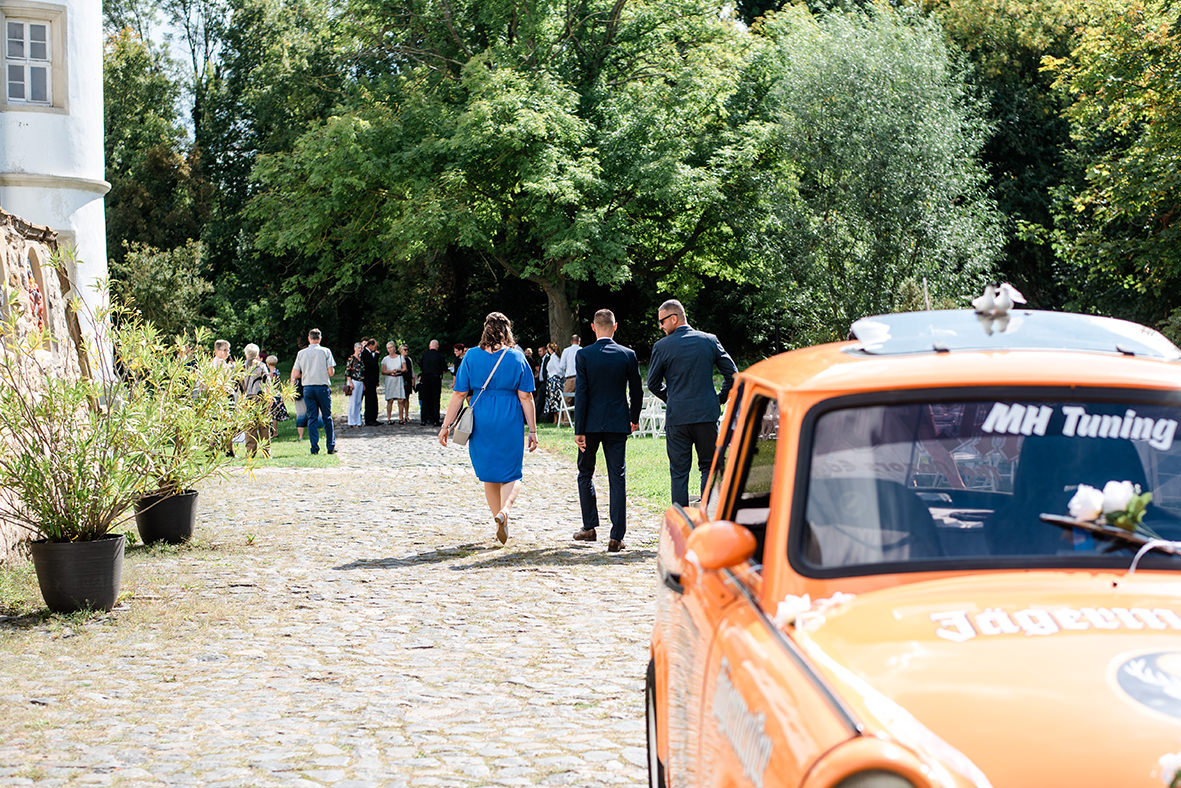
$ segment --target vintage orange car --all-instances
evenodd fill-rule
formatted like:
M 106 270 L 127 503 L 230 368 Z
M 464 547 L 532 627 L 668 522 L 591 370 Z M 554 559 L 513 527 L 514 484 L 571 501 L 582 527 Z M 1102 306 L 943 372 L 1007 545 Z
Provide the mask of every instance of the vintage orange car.
M 787 353 L 754 365 L 738 375 L 723 419 L 713 469 L 700 504 L 665 512 L 659 546 L 660 587 L 647 681 L 649 771 L 653 786 L 804 786 L 808 788 L 1057 787 L 1130 788 L 1181 784 L 1181 392 L 1181 351 L 1154 330 L 1110 318 L 1028 310 L 988 316 L 965 310 L 898 314 L 858 320 L 851 340 Z

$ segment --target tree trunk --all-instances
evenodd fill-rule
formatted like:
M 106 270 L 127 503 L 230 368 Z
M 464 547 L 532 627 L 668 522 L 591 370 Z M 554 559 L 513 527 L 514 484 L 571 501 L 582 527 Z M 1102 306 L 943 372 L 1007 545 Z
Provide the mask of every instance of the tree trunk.
M 546 282 L 541 284 L 547 296 L 548 304 L 548 319 L 550 334 L 550 341 L 554 343 L 560 348 L 564 348 L 569 344 L 576 327 L 576 319 L 570 304 L 569 283 L 563 278 L 556 283 Z

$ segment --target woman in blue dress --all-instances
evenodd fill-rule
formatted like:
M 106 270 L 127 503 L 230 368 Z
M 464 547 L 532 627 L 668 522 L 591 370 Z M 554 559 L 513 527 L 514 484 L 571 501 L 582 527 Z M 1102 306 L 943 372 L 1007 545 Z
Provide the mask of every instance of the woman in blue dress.
M 523 426 L 528 425 L 528 450 L 535 451 L 537 444 L 537 429 L 533 395 L 534 379 L 524 354 L 516 347 L 509 319 L 501 313 L 493 312 L 486 317 L 479 347 L 467 350 L 456 373 L 454 388 L 438 438 L 442 445 L 447 446 L 450 429 L 466 396 L 472 396 L 473 429 L 467 445 L 471 462 L 477 477 L 484 485 L 485 496 L 497 527 L 497 538 L 502 545 L 507 541 L 509 512 L 520 491 L 524 451 Z

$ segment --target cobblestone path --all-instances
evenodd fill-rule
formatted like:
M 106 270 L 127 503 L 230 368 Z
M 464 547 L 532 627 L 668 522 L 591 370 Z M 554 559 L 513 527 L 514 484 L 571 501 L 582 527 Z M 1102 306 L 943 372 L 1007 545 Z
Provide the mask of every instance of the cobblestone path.
M 540 452 L 526 457 L 525 486 L 502 548 L 463 448 L 437 446 L 432 433 L 412 426 L 340 430 L 341 467 L 334 469 L 266 469 L 202 492 L 199 530 L 211 546 L 140 558 L 125 569 L 124 587 L 131 595 L 107 620 L 66 627 L 38 624 L 29 631 L 0 631 L 9 642 L 0 665 L 0 785 L 333 786 L 635 785 L 644 783 L 643 679 L 652 614 L 656 517 L 634 509 L 625 553 L 607 555 L 604 539 L 592 546 L 570 541 L 579 521 L 573 468 Z M 155 583 L 137 581 L 135 574 L 157 572 Z

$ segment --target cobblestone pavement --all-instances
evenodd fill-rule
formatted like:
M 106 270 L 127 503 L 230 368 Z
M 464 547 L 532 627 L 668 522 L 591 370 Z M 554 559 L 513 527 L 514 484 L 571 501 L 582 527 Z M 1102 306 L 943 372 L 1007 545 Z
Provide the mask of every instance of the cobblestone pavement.
M 78 625 L 82 632 L 40 623 L 27 632 L 0 631 L 0 637 L 22 645 L 4 649 L 0 675 L 0 785 L 313 786 L 635 785 L 645 782 L 643 681 L 652 613 L 656 516 L 632 510 L 626 552 L 607 555 L 604 538 L 593 546 L 570 541 L 579 521 L 573 468 L 541 452 L 526 457 L 524 491 L 513 513 L 507 547 L 498 545 L 482 492 L 461 447 L 440 447 L 424 427 L 383 427 L 338 431 L 341 466 L 333 469 L 266 469 L 201 493 L 201 539 L 234 546 L 196 560 L 201 548 L 145 557 L 125 570 L 124 587 L 132 593 L 108 621 Z M 170 562 L 201 563 L 182 585 L 136 583 L 134 574 L 152 567 L 167 578 Z M 163 628 L 150 612 L 195 609 Z M 67 637 L 89 643 L 74 656 Z

